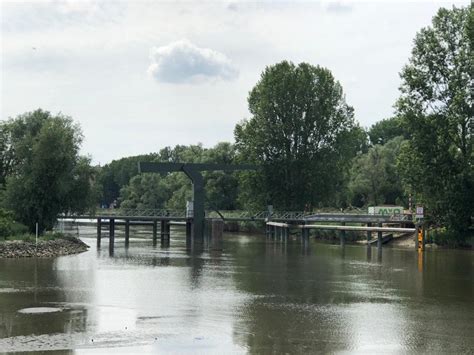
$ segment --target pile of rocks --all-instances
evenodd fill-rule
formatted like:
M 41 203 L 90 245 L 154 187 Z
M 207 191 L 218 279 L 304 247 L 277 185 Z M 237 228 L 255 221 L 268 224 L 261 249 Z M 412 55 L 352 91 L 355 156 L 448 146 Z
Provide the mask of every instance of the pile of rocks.
M 71 237 L 45 241 L 38 241 L 37 246 L 34 242 L 18 241 L 8 241 L 0 243 L 0 258 L 38 257 L 52 257 L 80 253 L 86 251 L 89 247 L 83 242 L 80 239 Z

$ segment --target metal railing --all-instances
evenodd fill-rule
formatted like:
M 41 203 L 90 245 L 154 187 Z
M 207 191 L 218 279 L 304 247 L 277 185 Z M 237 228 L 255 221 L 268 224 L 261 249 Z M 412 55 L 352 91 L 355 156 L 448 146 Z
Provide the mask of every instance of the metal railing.
M 376 220 L 382 222 L 396 222 L 411 221 L 411 215 L 373 215 L 358 213 L 320 213 L 297 211 L 274 211 L 271 213 L 268 211 L 249 211 L 237 210 L 221 211 L 211 210 L 206 212 L 206 218 L 216 218 L 234 220 L 279 220 L 298 221 L 302 220 L 311 221 L 328 221 L 351 220 L 355 222 L 359 220 Z M 120 208 L 114 209 L 98 209 L 92 212 L 79 214 L 70 214 L 61 217 L 73 218 L 77 216 L 94 218 L 101 217 L 105 218 L 110 217 L 156 217 L 177 218 L 181 219 L 186 218 L 192 218 L 192 211 L 180 210 L 156 209 L 142 209 Z

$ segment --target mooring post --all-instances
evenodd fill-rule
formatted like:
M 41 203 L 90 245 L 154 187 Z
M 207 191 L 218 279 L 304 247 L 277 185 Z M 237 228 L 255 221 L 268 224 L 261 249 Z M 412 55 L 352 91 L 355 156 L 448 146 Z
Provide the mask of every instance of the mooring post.
M 345 239 L 346 231 L 344 230 L 342 230 L 340 234 L 340 245 L 343 246 L 345 245 Z M 341 222 L 342 226 L 345 226 L 346 223 L 345 222 Z
M 165 222 L 166 221 L 162 220 L 160 222 L 160 238 L 162 242 L 165 238 Z
M 370 241 L 372 237 L 372 233 L 369 229 L 367 232 L 367 244 L 370 245 Z M 371 227 L 372 225 L 371 221 L 370 223 L 369 221 L 367 224 L 368 227 Z
M 157 241 L 157 220 L 153 220 L 153 244 L 155 245 Z
M 100 246 L 101 242 L 101 234 L 102 222 L 101 218 L 98 218 L 97 221 L 97 246 Z
M 130 221 L 131 220 L 127 219 L 125 221 L 125 246 L 128 246 L 129 244 L 130 227 Z
M 109 249 L 112 250 L 114 249 L 115 231 L 115 222 L 114 218 L 110 218 L 109 221 Z
M 192 222 L 189 220 L 187 220 L 186 223 L 186 238 L 189 239 L 191 238 L 192 234 Z
M 380 248 L 382 247 L 382 231 L 378 231 L 377 234 L 377 247 Z M 378 223 L 378 227 L 382 227 L 382 223 Z
M 166 239 L 169 240 L 170 240 L 171 228 L 171 226 L 170 221 L 166 221 L 165 225 L 166 227 Z

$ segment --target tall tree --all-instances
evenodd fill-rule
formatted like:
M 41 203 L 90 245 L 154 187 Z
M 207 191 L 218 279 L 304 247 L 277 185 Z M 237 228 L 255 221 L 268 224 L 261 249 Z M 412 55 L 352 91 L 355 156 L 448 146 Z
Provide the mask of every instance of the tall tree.
M 15 212 L 16 219 L 29 227 L 33 232 L 37 221 L 41 231 L 47 228 L 52 228 L 58 214 L 73 211 L 83 211 L 91 206 L 93 202 L 91 192 L 91 171 L 89 159 L 79 155 L 79 150 L 82 139 L 82 134 L 78 125 L 74 124 L 71 118 L 60 114 L 55 116 L 46 111 L 38 110 L 20 116 L 7 122 L 7 134 L 9 143 L 5 148 L 10 151 L 1 154 L 12 154 L 14 163 L 6 180 L 6 188 L 4 205 Z
M 366 154 L 360 155 L 355 158 L 350 172 L 349 193 L 350 204 L 360 207 L 368 205 L 389 204 L 397 204 L 402 202 L 404 192 L 402 186 L 399 174 L 396 168 L 397 158 L 403 142 L 403 137 L 399 136 L 382 145 L 377 144 L 371 147 Z
M 403 136 L 408 139 L 408 132 L 403 128 L 401 119 L 397 116 L 390 118 L 381 120 L 372 125 L 369 130 L 368 133 L 370 140 L 370 144 L 374 145 L 378 144 L 383 145 L 392 139 L 399 136 Z
M 474 208 L 473 142 L 468 127 L 473 115 L 473 91 L 468 89 L 473 85 L 474 62 L 473 49 L 470 44 L 468 18 L 472 19 L 473 5 L 464 8 L 440 9 L 432 21 L 432 25 L 423 29 L 416 35 L 410 60 L 401 73 L 402 82 L 400 99 L 397 104 L 398 110 L 403 119 L 403 123 L 411 133 L 411 138 L 402 151 L 399 162 L 399 166 L 409 187 L 427 207 L 434 221 L 443 224 L 453 231 L 457 231 L 460 237 L 467 231 Z
M 251 91 L 248 98 L 249 110 L 253 117 L 236 125 L 235 132 L 236 145 L 242 160 L 262 164 L 262 173 L 253 179 L 250 174 L 244 174 L 243 181 L 250 185 L 246 198 L 249 205 L 254 201 L 259 205 L 270 203 L 281 209 L 303 209 L 306 205 L 334 204 L 333 200 L 348 167 L 348 163 L 360 146 L 360 129 L 354 124 L 352 107 L 346 104 L 342 88 L 328 69 L 304 63 L 297 65 L 287 61 L 283 61 L 264 70 L 259 81 Z

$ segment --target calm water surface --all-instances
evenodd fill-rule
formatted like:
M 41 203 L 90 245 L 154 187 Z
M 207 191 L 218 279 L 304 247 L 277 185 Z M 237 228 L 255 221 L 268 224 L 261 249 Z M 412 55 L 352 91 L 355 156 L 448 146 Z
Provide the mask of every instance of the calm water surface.
M 113 256 L 109 255 L 106 238 L 98 251 L 93 238 L 83 238 L 91 246 L 90 251 L 79 255 L 47 259 L 0 259 L 0 353 L 39 351 L 60 354 L 145 353 L 225 353 L 341 353 L 474 353 L 474 255 L 471 251 L 431 250 L 419 255 L 415 250 L 384 248 L 382 253 L 364 246 L 333 246 L 312 241 L 305 249 L 297 238 L 285 244 L 262 237 L 231 234 L 225 235 L 221 250 L 199 252 L 187 250 L 182 231 L 175 229 L 169 246 L 153 246 L 150 240 L 133 239 L 127 250 L 119 238 Z

